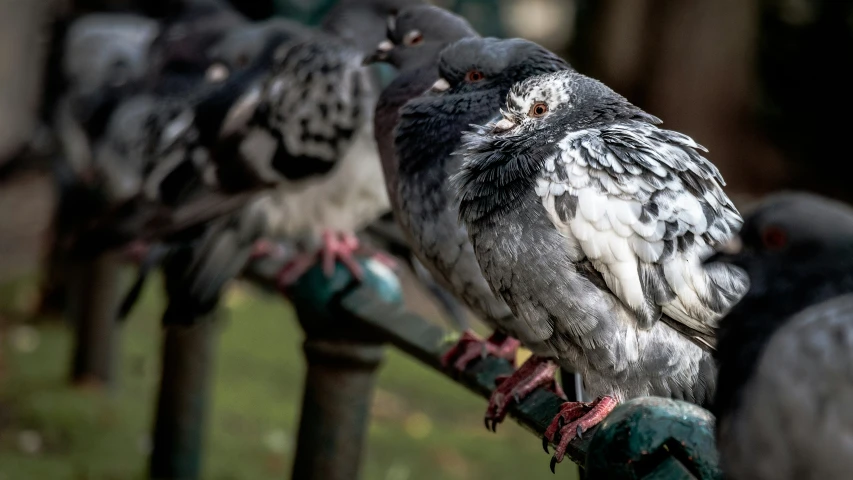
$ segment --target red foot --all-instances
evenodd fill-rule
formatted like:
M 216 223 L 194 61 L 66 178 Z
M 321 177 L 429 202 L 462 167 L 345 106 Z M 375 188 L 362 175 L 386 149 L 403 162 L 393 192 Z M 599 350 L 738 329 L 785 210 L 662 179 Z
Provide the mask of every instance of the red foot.
M 465 369 L 473 360 L 490 355 L 508 360 L 514 366 L 516 352 L 521 343 L 517 340 L 502 333 L 495 332 L 487 340 L 483 340 L 472 331 L 468 330 L 464 332 L 458 342 L 441 357 L 442 366 L 448 367 L 454 359 L 453 368 L 460 371 Z
M 354 254 L 359 248 L 358 239 L 352 233 L 345 233 L 326 231 L 322 237 L 323 245 L 319 252 L 311 254 L 302 254 L 298 255 L 286 265 L 279 273 L 278 283 L 280 288 L 285 289 L 291 286 L 304 274 L 317 263 L 319 257 L 324 273 L 327 277 L 333 276 L 336 259 L 344 264 L 356 279 L 361 280 L 363 276 L 361 267 L 354 258 Z
M 384 265 L 396 273 L 399 273 L 399 269 L 400 267 L 396 259 L 386 253 L 377 251 L 372 254 L 371 258 Z
M 260 239 L 255 242 L 251 254 L 250 259 L 255 260 L 266 257 L 270 257 L 277 258 L 284 254 L 284 248 L 278 243 L 265 239 Z
M 519 403 L 538 387 L 545 387 L 566 400 L 566 396 L 561 386 L 554 378 L 559 367 L 552 361 L 546 358 L 532 356 L 523 364 L 512 375 L 498 378 L 498 386 L 491 396 L 485 416 L 485 427 L 495 432 L 497 424 L 501 423 L 505 417 L 509 406 L 514 402 Z
M 556 445 L 555 452 L 550 466 L 553 473 L 556 464 L 562 461 L 569 443 L 576 436 L 580 438 L 584 432 L 601 422 L 615 407 L 618 402 L 613 396 L 603 396 L 590 403 L 576 402 L 567 402 L 560 406 L 560 411 L 546 430 L 543 441 L 543 447 L 548 453 L 548 442 L 554 443 L 559 432 L 559 441 Z

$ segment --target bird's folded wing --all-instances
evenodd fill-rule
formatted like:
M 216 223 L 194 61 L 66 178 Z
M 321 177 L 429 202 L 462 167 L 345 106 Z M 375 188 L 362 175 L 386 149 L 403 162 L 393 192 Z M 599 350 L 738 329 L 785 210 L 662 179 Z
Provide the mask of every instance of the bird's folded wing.
M 609 126 L 604 129 L 590 129 L 571 134 L 561 142 L 558 156 L 546 162 L 544 176 L 538 180 L 537 190 L 557 227 L 567 239 L 570 254 L 578 260 L 587 258 L 601 274 L 610 290 L 635 313 L 641 328 L 650 328 L 663 314 L 702 335 L 712 335 L 718 319 L 743 295 L 748 285 L 746 275 L 736 267 L 716 264 L 703 267 L 701 260 L 712 252 L 714 246 L 730 238 L 741 226 L 741 217 L 722 189 L 723 181 L 717 169 L 698 152 L 702 148 L 687 136 L 638 122 L 634 124 Z
M 294 180 L 328 172 L 351 146 L 359 127 L 367 121 L 371 112 L 369 105 L 374 94 L 366 68 L 361 65 L 363 55 L 340 40 L 326 35 L 317 34 L 299 42 L 283 45 L 276 54 L 272 74 L 264 85 L 261 104 L 253 119 L 256 128 L 249 134 L 273 138 L 278 146 L 270 160 L 274 169 L 287 179 Z

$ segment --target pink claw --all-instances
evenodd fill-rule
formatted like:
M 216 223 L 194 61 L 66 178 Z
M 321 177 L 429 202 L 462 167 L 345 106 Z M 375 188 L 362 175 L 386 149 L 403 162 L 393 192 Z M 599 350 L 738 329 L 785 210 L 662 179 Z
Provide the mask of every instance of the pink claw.
M 565 394 L 556 378 L 556 373 L 559 368 L 557 364 L 546 358 L 532 356 L 511 375 L 503 378 L 498 378 L 500 382 L 490 398 L 485 418 L 486 428 L 496 432 L 496 425 L 501 423 L 506 416 L 508 408 L 513 402 L 518 403 L 539 387 L 545 387 L 566 400 Z
M 567 402 L 561 405 L 560 410 L 546 430 L 544 437 L 543 445 L 546 451 L 548 442 L 555 443 L 559 431 L 559 440 L 556 444 L 556 449 L 551 461 L 551 469 L 553 473 L 556 464 L 562 461 L 569 443 L 576 436 L 580 437 L 584 432 L 601 422 L 618 404 L 617 400 L 611 396 L 603 396 L 590 403 L 576 402 Z
M 361 267 L 355 259 L 355 253 L 360 247 L 357 237 L 350 233 L 345 233 L 326 231 L 322 237 L 323 244 L 319 252 L 297 255 L 283 267 L 278 276 L 279 289 L 286 290 L 319 261 L 326 276 L 331 277 L 334 272 L 335 262 L 340 260 L 358 281 L 363 278 L 363 272 Z
M 516 352 L 521 343 L 517 340 L 497 332 L 485 340 L 472 331 L 468 330 L 464 332 L 458 342 L 442 356 L 441 363 L 446 367 L 453 363 L 453 368 L 460 371 L 464 370 L 472 361 L 489 355 L 506 359 L 514 366 Z

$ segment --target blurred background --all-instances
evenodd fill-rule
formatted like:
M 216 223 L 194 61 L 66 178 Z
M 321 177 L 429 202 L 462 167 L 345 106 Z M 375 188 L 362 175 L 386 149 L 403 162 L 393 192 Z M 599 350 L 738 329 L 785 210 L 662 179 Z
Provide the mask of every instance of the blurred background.
M 484 35 L 528 37 L 561 54 L 583 73 L 600 79 L 636 104 L 664 120 L 666 127 L 688 134 L 710 150 L 709 158 L 721 169 L 734 202 L 743 206 L 769 192 L 803 188 L 846 201 L 853 199 L 845 166 L 853 103 L 853 0 L 449 0 L 432 2 L 462 14 Z M 159 316 L 163 307 L 162 284 L 149 281 L 139 306 L 122 328 L 115 384 L 107 391 L 67 386 L 71 341 L 68 327 L 52 315 L 33 316 L 42 301 L 38 278 L 46 254 L 55 199 L 47 154 L 41 155 L 44 119 L 55 94 L 56 45 L 69 19 L 84 12 L 133 10 L 160 18 L 170 10 L 166 0 L 0 0 L 0 480 L 35 479 L 142 479 L 151 444 L 150 431 L 159 370 Z M 215 479 L 284 478 L 291 468 L 304 369 L 300 332 L 285 301 L 240 282 L 227 293 L 216 354 L 214 388 L 202 477 Z M 389 480 L 538 478 L 549 475 L 539 441 L 509 421 L 494 435 L 479 422 L 486 402 L 393 350 L 384 365 L 373 405 L 364 478 Z M 315 25 L 335 0 L 233 0 L 233 6 L 252 19 L 281 15 Z M 404 280 L 407 307 L 439 323 L 445 321 L 418 283 L 407 275 Z

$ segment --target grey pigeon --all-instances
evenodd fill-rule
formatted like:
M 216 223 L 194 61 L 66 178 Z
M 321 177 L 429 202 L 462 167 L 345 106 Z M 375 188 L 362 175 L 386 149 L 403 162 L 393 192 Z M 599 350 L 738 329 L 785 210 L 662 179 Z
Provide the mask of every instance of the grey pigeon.
M 685 135 L 656 127 L 660 122 L 596 80 L 569 70 L 528 79 L 512 87 L 500 119 L 467 135 L 462 150 L 466 162 L 457 180 L 460 198 L 460 219 L 464 222 L 483 272 L 494 291 L 509 305 L 535 341 L 546 343 L 564 367 L 581 374 L 590 394 L 599 398 L 591 404 L 567 403 L 546 432 L 546 439 L 559 442 L 551 465 L 562 460 L 568 441 L 602 420 L 619 401 L 645 395 L 671 397 L 704 405 L 713 395 L 716 371 L 710 350 L 718 320 L 745 293 L 749 280 L 739 268 L 719 263 L 703 267 L 700 260 L 712 253 L 715 246 L 730 239 L 742 224 L 739 213 L 721 188 L 725 184 L 716 167 L 700 154 L 704 149 Z
M 374 133 L 378 148 L 389 199 L 399 212 L 399 202 L 397 193 L 397 164 L 394 148 L 394 129 L 399 120 L 399 110 L 405 103 L 427 91 L 438 78 L 438 58 L 440 51 L 450 43 L 462 38 L 477 35 L 465 19 L 438 7 L 426 5 L 419 5 L 402 9 L 396 16 L 390 18 L 387 30 L 387 38 L 377 46 L 377 52 L 365 62 L 385 62 L 395 67 L 398 72 L 390 84 L 383 89 L 377 101 L 374 118 Z M 439 285 L 428 271 L 412 252 L 398 252 L 409 261 L 412 269 L 438 300 L 458 326 L 463 329 L 468 328 L 467 315 L 449 293 Z M 372 231 L 395 229 L 393 236 L 403 236 L 394 218 L 389 223 L 372 226 Z M 401 248 L 409 243 L 403 237 L 392 243 Z
M 259 197 L 247 211 L 262 215 L 266 236 L 278 239 L 306 239 L 311 242 L 320 236 L 323 245 L 321 251 L 324 268 L 328 273 L 335 259 L 340 260 L 358 276 L 361 271 L 351 255 L 360 245 L 353 232 L 360 230 L 389 210 L 387 195 L 381 178 L 382 174 L 374 140 L 372 115 L 378 92 L 376 79 L 371 76 L 361 96 L 359 111 L 362 116 L 358 124 L 353 126 L 352 141 L 348 149 L 340 152 L 336 167 L 327 174 L 297 185 L 287 182 L 281 182 L 274 192 Z M 302 30 L 306 38 L 315 39 L 330 37 L 358 45 L 362 62 L 380 41 L 375 32 L 382 31 L 388 16 L 402 6 L 416 2 L 405 0 L 394 2 L 379 2 L 375 1 L 346 2 L 333 9 L 323 23 L 323 32 Z M 274 35 L 289 24 L 276 20 L 267 23 L 260 32 L 240 32 L 230 36 L 215 55 L 239 59 L 245 52 L 234 55 L 252 43 L 244 41 L 254 35 Z M 296 257 L 280 274 L 281 287 L 287 287 L 315 262 L 316 255 L 312 251 Z M 372 41 L 368 48 L 366 38 Z
M 90 139 L 93 130 L 101 128 L 109 111 L 119 99 L 140 89 L 149 72 L 149 50 L 160 32 L 160 27 L 156 21 L 140 16 L 128 14 L 92 14 L 80 18 L 70 25 L 63 44 L 62 71 L 65 82 L 64 94 L 55 107 L 53 121 L 56 134 L 63 148 L 64 159 L 74 176 L 83 177 L 90 173 L 92 157 Z
M 400 202 L 395 207 L 395 214 L 417 256 L 436 278 L 496 331 L 485 343 L 469 331 L 443 358 L 446 364 L 455 360 L 454 367 L 461 369 L 485 352 L 514 361 L 519 339 L 537 355 L 550 354 L 544 343 L 535 337 L 525 324 L 518 321 L 504 302 L 496 297 L 483 275 L 464 226 L 458 223 L 458 203 L 449 179 L 461 169 L 462 157 L 452 155 L 460 144 L 462 133 L 473 123 L 484 123 L 496 115 L 509 89 L 515 82 L 537 74 L 570 68 L 563 60 L 535 43 L 519 39 L 465 38 L 442 50 L 438 66 L 440 76 L 432 91 L 410 101 L 402 108 L 395 141 L 398 182 L 395 189 Z M 511 401 L 525 396 L 538 386 L 547 386 L 561 392 L 554 378 L 557 366 L 539 357 L 533 357 L 512 376 L 503 381 L 490 400 L 485 419 L 488 428 L 495 429 Z
M 395 211 L 399 210 L 397 169 L 398 165 L 394 145 L 394 129 L 399 121 L 400 109 L 405 103 L 427 91 L 439 78 L 438 69 L 439 53 L 448 45 L 462 38 L 479 36 L 465 19 L 438 7 L 425 5 L 412 7 L 403 10 L 389 22 L 387 32 L 388 38 L 378 46 L 378 50 L 369 61 L 380 61 L 389 63 L 398 70 L 398 75 L 380 94 L 375 110 L 374 129 L 389 197 Z
M 729 263 L 744 269 L 750 275 L 751 285 L 748 293 L 721 322 L 715 356 L 719 366 L 718 386 L 712 409 L 718 420 L 718 444 L 727 478 L 765 480 L 846 478 L 853 467 L 853 447 L 848 440 L 853 424 L 850 407 L 853 397 L 853 209 L 844 204 L 807 193 L 784 193 L 769 197 L 746 216 L 743 228 L 731 247 L 708 261 Z
M 299 177 L 277 181 L 274 189 L 258 195 L 233 216 L 210 222 L 204 234 L 193 240 L 190 247 L 169 257 L 166 268 L 177 279 L 170 289 L 170 318 L 192 318 L 214 306 L 225 283 L 239 273 L 253 254 L 264 253 L 264 244 L 256 244 L 262 237 L 289 240 L 306 238 L 310 241 L 322 236 L 324 268 L 330 270 L 336 257 L 358 274 L 358 266 L 349 256 L 358 246 L 351 234 L 389 209 L 372 134 L 371 114 L 376 95 L 375 83 L 368 70 L 360 65 L 371 49 L 351 48 L 351 39 L 337 35 L 342 30 L 314 30 L 279 18 L 232 30 L 207 53 L 214 61 L 206 75 L 207 82 L 225 84 L 252 70 L 254 64 L 267 53 L 257 45 L 279 44 L 277 56 L 287 56 L 306 51 L 312 56 L 300 56 L 295 76 L 273 78 L 270 89 L 286 97 L 278 114 L 287 125 L 288 117 L 295 115 L 300 122 L 276 131 L 289 135 L 288 129 L 316 129 L 310 135 L 283 139 L 288 148 L 308 143 L 304 156 L 287 160 L 306 163 L 316 151 L 335 164 L 329 170 L 308 178 Z M 344 7 L 333 9 L 332 14 L 359 20 L 360 24 L 347 27 L 346 36 L 358 31 L 367 37 L 384 26 L 388 12 L 378 14 L 373 1 L 351 2 Z M 296 257 L 281 273 L 282 287 L 286 287 L 314 263 L 316 256 L 313 251 Z M 243 155 L 261 158 L 268 147 L 268 131 L 256 130 L 247 137 Z M 318 149 L 318 142 L 331 140 L 330 134 L 346 141 L 346 145 L 331 149 Z M 316 63 L 318 52 L 331 57 L 340 56 L 346 64 Z M 328 18 L 324 25 L 341 25 L 339 20 Z

